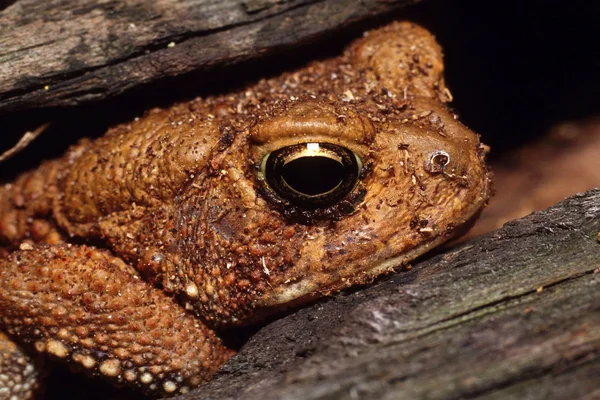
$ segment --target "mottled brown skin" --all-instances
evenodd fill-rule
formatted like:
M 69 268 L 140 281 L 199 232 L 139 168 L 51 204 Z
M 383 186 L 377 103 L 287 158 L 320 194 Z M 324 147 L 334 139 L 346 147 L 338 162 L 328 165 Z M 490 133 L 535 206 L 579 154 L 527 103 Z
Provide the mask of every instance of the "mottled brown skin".
M 0 399 L 10 399 L 12 395 L 17 399 L 25 399 L 32 398 L 38 389 L 38 372 L 36 368 L 35 362 L 4 334 L 0 331 Z
M 490 194 L 490 182 L 479 137 L 461 124 L 445 105 L 451 95 L 444 85 L 441 50 L 429 33 L 411 23 L 394 23 L 355 41 L 341 57 L 311 64 L 300 70 L 260 82 L 237 93 L 195 100 L 163 110 L 153 110 L 134 122 L 113 128 L 100 140 L 80 142 L 61 159 L 48 162 L 0 189 L 0 240 L 5 256 L 0 262 L 0 327 L 17 342 L 32 343 L 35 349 L 80 365 L 92 372 L 158 394 L 183 392 L 209 378 L 231 355 L 211 329 L 251 323 L 278 308 L 328 294 L 351 285 L 367 283 L 452 237 L 484 206 Z M 263 180 L 259 168 L 264 155 L 283 146 L 306 142 L 328 142 L 348 148 L 361 158 L 363 166 L 357 185 L 341 200 L 325 208 L 307 209 L 280 198 Z M 438 158 L 441 151 L 450 159 Z

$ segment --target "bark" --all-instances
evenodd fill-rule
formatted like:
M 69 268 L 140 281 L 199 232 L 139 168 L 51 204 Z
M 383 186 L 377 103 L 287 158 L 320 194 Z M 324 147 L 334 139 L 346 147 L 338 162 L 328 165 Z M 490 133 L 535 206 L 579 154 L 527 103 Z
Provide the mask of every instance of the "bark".
M 335 296 L 272 323 L 258 332 L 222 370 L 215 379 L 181 399 L 390 399 L 407 398 L 452 399 L 476 398 L 481 399 L 541 399 L 596 398 L 600 392 L 600 188 L 570 198 L 549 209 L 506 224 L 502 229 L 415 264 L 411 270 L 398 273 L 369 288 Z
M 104 0 L 18 0 L 0 12 L 0 114 L 35 107 L 68 106 L 109 97 L 146 83 L 196 70 L 205 70 L 257 57 L 273 50 L 293 46 L 358 20 L 388 12 L 419 0 L 195 0 L 124 1 Z

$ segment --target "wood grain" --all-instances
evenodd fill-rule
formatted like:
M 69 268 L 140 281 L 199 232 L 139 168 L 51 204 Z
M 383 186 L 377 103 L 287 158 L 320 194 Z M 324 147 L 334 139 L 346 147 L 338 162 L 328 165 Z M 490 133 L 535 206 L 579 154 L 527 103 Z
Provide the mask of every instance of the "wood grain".
M 0 114 L 34 107 L 69 106 L 113 96 L 132 88 L 167 77 L 180 75 L 193 70 L 205 70 L 257 57 L 267 52 L 296 45 L 357 20 L 388 12 L 420 0 L 179 0 L 144 1 L 140 0 L 20 0 L 0 11 Z

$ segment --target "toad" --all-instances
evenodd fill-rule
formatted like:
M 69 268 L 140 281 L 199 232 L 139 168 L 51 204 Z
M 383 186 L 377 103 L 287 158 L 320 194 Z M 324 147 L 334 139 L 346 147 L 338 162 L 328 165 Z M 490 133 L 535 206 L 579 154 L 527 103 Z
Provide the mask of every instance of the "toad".
M 484 162 L 485 150 L 477 135 L 461 124 L 447 106 L 452 97 L 444 84 L 441 50 L 430 33 L 415 24 L 398 22 L 368 33 L 350 45 L 340 57 L 313 63 L 299 70 L 259 82 L 234 93 L 198 99 L 166 109 L 155 109 L 130 123 L 117 126 L 95 141 L 83 140 L 59 159 L 49 161 L 0 188 L 0 325 L 0 378 L 2 395 L 26 398 L 35 387 L 36 371 L 25 351 L 43 353 L 122 385 L 130 385 L 154 396 L 183 393 L 207 380 L 233 353 L 214 332 L 254 323 L 283 308 L 295 306 L 354 285 L 371 283 L 375 277 L 393 270 L 458 234 L 479 213 L 490 195 L 490 177 Z

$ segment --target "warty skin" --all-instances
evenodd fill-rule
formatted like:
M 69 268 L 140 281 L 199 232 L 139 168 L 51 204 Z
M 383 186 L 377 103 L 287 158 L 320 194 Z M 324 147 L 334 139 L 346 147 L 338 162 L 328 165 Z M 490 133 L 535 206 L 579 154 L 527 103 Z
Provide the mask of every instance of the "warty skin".
M 117 126 L 95 141 L 83 140 L 60 159 L 48 161 L 0 189 L 0 306 L 4 311 L 0 319 L 1 341 L 14 350 L 12 339 L 35 351 L 83 366 L 89 373 L 136 387 L 151 395 L 182 393 L 206 380 L 232 355 L 213 330 L 254 323 L 276 310 L 330 294 L 349 286 L 368 283 L 456 235 L 482 208 L 491 194 L 491 183 L 479 137 L 459 122 L 446 105 L 452 98 L 444 83 L 441 49 L 428 31 L 405 21 L 374 30 L 352 43 L 340 57 L 313 63 L 299 70 L 259 82 L 240 91 L 152 110 L 134 122 Z M 267 182 L 263 162 L 273 151 L 300 143 L 332 144 L 350 150 L 362 163 L 358 179 L 342 198 L 320 207 L 306 207 L 279 195 Z M 12 356 L 0 351 L 0 366 Z M 10 377 L 21 380 L 13 368 Z

